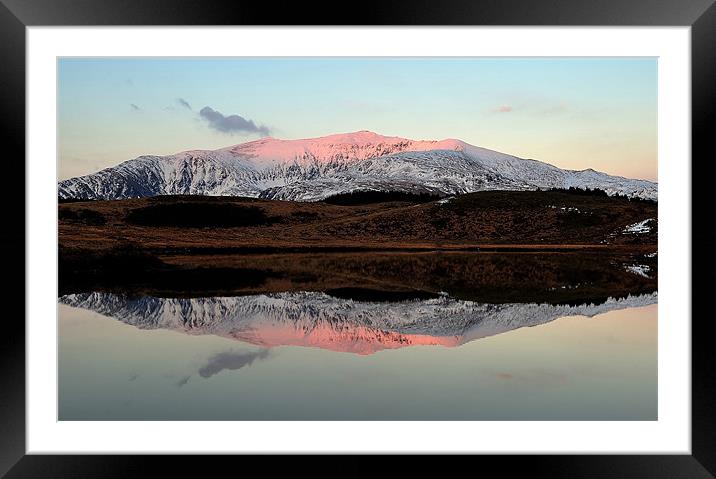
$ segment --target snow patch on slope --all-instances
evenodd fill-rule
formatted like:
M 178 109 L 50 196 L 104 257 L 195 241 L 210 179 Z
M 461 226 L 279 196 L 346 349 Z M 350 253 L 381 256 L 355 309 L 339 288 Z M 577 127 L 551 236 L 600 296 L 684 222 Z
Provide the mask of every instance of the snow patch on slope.
M 647 233 L 651 232 L 651 226 L 649 226 L 649 223 L 656 220 L 654 218 L 651 218 L 626 226 L 623 231 L 623 234 L 640 234 Z

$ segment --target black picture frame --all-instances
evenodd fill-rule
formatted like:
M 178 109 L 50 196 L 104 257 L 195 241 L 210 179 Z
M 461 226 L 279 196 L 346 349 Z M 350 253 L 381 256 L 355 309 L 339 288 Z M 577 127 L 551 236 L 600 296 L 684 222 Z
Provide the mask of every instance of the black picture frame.
M 25 173 L 25 28 L 30 26 L 135 25 L 547 25 L 691 26 L 692 58 L 692 257 L 699 260 L 692 265 L 692 455 L 623 455 L 479 457 L 479 469 L 485 472 L 494 468 L 509 476 L 518 473 L 557 478 L 599 477 L 702 478 L 716 477 L 716 399 L 711 340 L 707 328 L 712 319 L 704 305 L 711 283 L 705 273 L 712 271 L 715 241 L 708 219 L 712 217 L 709 182 L 716 177 L 716 164 L 711 147 L 716 107 L 716 7 L 713 0 L 517 0 L 414 2 L 407 0 L 384 2 L 372 0 L 361 2 L 359 9 L 339 4 L 328 10 L 302 2 L 289 3 L 195 0 L 182 1 L 162 0 L 0 0 L 0 106 L 5 159 L 5 180 L 18 190 L 8 194 L 14 201 L 6 205 L 4 227 L 13 232 L 1 236 L 2 245 L 15 270 L 7 270 L 24 278 L 25 232 Z M 0 473 L 10 477 L 134 477 L 155 474 L 154 467 L 178 469 L 188 474 L 206 474 L 207 468 L 236 467 L 236 459 L 225 457 L 91 456 L 25 455 L 25 346 L 24 305 L 20 311 L 6 315 L 0 340 L 3 372 L 0 376 Z M 340 465 L 325 468 L 326 475 L 351 476 L 373 474 L 373 462 L 359 456 L 331 459 Z M 240 460 L 241 468 L 269 464 L 272 473 L 294 473 L 317 458 L 293 458 L 289 461 L 245 457 Z M 401 475 L 438 468 L 444 473 L 445 459 L 414 460 L 394 462 Z M 7 283 L 8 295 L 25 297 L 25 283 L 15 276 Z

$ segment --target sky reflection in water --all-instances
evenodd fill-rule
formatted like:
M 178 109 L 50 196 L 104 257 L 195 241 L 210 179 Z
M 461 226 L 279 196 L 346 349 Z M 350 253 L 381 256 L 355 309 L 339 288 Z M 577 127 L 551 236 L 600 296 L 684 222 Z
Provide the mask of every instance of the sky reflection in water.
M 453 321 L 440 331 L 425 331 L 419 321 L 397 308 L 397 319 L 368 327 L 373 319 L 362 310 L 353 317 L 343 310 L 343 321 L 329 321 L 316 310 L 316 316 L 284 318 L 296 326 L 289 336 L 286 321 L 254 312 L 254 316 L 229 319 L 229 329 L 222 329 L 222 321 L 210 321 L 192 316 L 196 323 L 171 323 L 187 309 L 171 309 L 165 301 L 159 308 L 159 323 L 133 325 L 89 310 L 59 304 L 60 355 L 60 419 L 119 420 L 620 420 L 655 420 L 657 412 L 657 308 L 655 294 L 625 308 L 602 308 L 595 317 L 573 316 L 553 319 L 570 311 L 570 307 L 553 307 L 536 315 L 502 305 L 502 313 L 491 311 L 473 323 L 453 313 L 445 317 Z M 410 338 L 433 338 L 440 346 L 413 346 Z M 273 311 L 285 316 L 291 310 L 274 306 Z M 423 317 L 435 312 L 418 308 Z M 219 317 L 227 310 L 217 307 Z

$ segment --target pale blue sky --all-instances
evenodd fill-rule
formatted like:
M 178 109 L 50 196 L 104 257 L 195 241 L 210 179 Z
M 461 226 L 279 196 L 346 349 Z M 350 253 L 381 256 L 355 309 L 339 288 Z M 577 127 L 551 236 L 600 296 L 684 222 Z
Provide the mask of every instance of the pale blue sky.
M 574 169 L 592 168 L 614 174 L 657 180 L 657 59 L 574 58 L 282 58 L 146 59 L 60 59 L 58 63 L 58 124 L 61 179 L 87 174 L 143 154 L 169 154 L 188 149 L 218 148 L 258 138 L 260 133 L 231 134 L 215 130 L 198 112 L 206 106 L 225 115 L 238 115 L 270 130 L 271 137 L 302 138 L 361 130 L 414 139 L 458 138 L 473 144 Z M 191 110 L 178 102 L 179 97 L 189 103 Z

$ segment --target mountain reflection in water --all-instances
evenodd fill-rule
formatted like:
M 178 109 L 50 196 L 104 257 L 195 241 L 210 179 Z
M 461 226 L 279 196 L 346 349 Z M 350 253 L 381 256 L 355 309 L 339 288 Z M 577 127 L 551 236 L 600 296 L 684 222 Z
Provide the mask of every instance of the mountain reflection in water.
M 558 254 L 520 253 L 505 254 L 465 253 L 384 254 L 264 255 L 214 257 L 201 259 L 213 267 L 184 273 L 187 282 L 169 283 L 161 276 L 108 287 L 104 285 L 62 295 L 58 301 L 66 305 L 87 309 L 143 329 L 167 329 L 193 334 L 208 334 L 230 338 L 265 347 L 293 345 L 364 354 L 416 345 L 458 346 L 467 342 L 528 326 L 537 326 L 565 316 L 592 316 L 609 311 L 657 303 L 656 255 L 620 255 L 573 253 Z M 214 271 L 224 277 L 204 281 Z
M 292 292 L 230 297 L 180 298 L 135 297 L 119 294 L 95 292 L 63 296 L 60 300 L 63 304 L 91 310 L 143 329 L 168 329 L 193 334 L 209 334 L 231 338 L 266 347 L 289 345 L 316 347 L 338 351 L 367 354 L 382 350 L 418 345 L 457 346 L 473 340 L 502 333 L 522 327 L 540 325 L 565 316 L 592 316 L 613 310 L 650 305 L 657 302 L 657 293 L 608 300 L 600 304 L 586 304 L 577 306 L 528 303 L 484 304 L 442 296 L 434 299 L 418 299 L 393 302 L 361 301 L 334 297 L 322 292 Z

